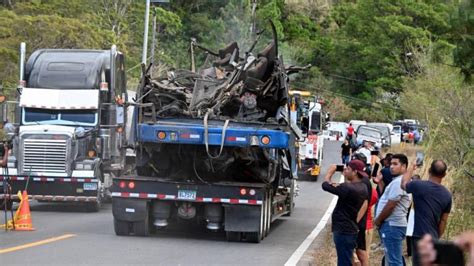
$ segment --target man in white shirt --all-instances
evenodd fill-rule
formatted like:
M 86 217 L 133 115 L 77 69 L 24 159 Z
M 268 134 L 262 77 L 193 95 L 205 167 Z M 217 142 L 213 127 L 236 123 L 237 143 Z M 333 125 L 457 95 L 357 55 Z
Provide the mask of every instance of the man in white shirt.
M 366 165 L 368 165 L 370 164 L 371 152 L 374 150 L 371 142 L 367 141 L 364 141 L 362 147 L 357 150 L 357 153 L 363 153 L 366 158 Z

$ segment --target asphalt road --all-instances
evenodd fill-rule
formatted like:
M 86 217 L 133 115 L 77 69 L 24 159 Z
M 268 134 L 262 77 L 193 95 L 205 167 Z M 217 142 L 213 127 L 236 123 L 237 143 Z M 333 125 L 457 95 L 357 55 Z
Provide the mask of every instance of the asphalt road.
M 226 242 L 224 232 L 211 233 L 203 227 L 185 223 L 172 225 L 164 231 L 160 231 L 149 237 L 117 237 L 113 229 L 113 220 L 110 204 L 106 204 L 99 213 L 86 213 L 80 206 L 31 202 L 34 232 L 6 232 L 0 229 L 0 265 L 12 265 L 16 264 L 29 265 L 70 265 L 74 264 L 99 265 L 105 264 L 124 265 L 146 264 L 155 265 L 283 265 L 318 223 L 325 212 L 332 198 L 330 194 L 323 192 L 321 188 L 321 178 L 316 182 L 299 182 L 300 191 L 296 201 L 296 207 L 291 217 L 285 217 L 272 223 L 271 233 L 259 244 Z M 339 142 L 326 142 L 321 176 L 325 175 L 328 164 L 339 162 Z M 1 214 L 0 223 L 4 222 Z

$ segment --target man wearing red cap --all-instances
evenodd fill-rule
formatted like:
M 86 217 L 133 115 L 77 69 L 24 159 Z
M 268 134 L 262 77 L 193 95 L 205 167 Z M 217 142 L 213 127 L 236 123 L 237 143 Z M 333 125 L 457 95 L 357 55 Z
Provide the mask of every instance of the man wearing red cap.
M 357 217 L 359 212 L 365 213 L 367 206 L 368 191 L 366 185 L 361 182 L 363 177 L 367 177 L 367 173 L 364 171 L 365 163 L 359 160 L 352 160 L 344 169 L 343 174 L 348 182 L 339 184 L 330 182 L 332 177 L 336 171 L 336 165 L 331 165 L 322 185 L 322 189 L 339 197 L 335 208 L 332 214 L 332 226 L 333 238 L 336 248 L 339 266 L 344 265 L 352 265 L 352 256 L 357 243 L 358 227 L 358 223 L 361 217 Z

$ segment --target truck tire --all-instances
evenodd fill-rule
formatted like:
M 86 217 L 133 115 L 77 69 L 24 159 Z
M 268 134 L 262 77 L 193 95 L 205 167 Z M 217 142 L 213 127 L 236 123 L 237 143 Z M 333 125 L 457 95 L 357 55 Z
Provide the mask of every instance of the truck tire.
M 291 185 L 289 197 L 288 204 L 288 213 L 283 216 L 291 216 L 292 213 L 295 205 L 294 198 L 295 196 L 296 182 L 293 178 L 291 181 Z
M 90 202 L 86 203 L 85 207 L 87 212 L 99 212 L 102 205 L 101 203 L 101 199 L 99 198 L 100 199 L 96 202 Z
M 265 237 L 268 230 L 267 229 L 267 225 L 270 220 L 267 214 L 268 210 L 269 194 L 268 190 L 266 193 L 260 209 L 260 222 L 259 231 L 255 232 L 245 232 L 245 238 L 247 242 L 258 243 Z
M 226 240 L 230 242 L 240 242 L 241 240 L 241 234 L 242 236 L 241 232 L 238 232 L 226 231 Z
M 268 190 L 265 194 L 265 197 L 262 203 L 263 221 L 261 221 L 261 232 L 262 230 L 261 238 L 263 239 L 268 233 L 268 219 L 269 221 L 268 212 L 268 197 L 269 193 Z
M 262 236 L 263 235 L 259 232 L 247 232 L 245 233 L 245 237 L 247 241 L 247 242 L 256 243 L 260 243 Z
M 272 208 L 273 204 L 272 195 L 272 190 L 268 191 L 268 196 L 266 200 L 266 217 L 265 228 L 264 233 L 262 239 L 267 236 L 270 232 L 271 225 L 272 219 Z
M 85 207 L 87 212 L 99 212 L 101 207 L 102 207 L 103 195 L 103 194 L 101 191 L 103 184 L 103 175 L 102 170 L 99 170 L 96 177 L 99 181 L 97 184 L 97 201 L 93 202 L 86 202 L 86 203 Z
M 144 220 L 136 222 L 133 222 L 133 229 L 135 236 L 148 236 L 150 233 L 150 220 L 149 209 L 147 208 L 146 214 Z
M 130 223 L 125 221 L 117 220 L 119 219 L 114 218 L 114 230 L 117 236 L 126 236 L 130 235 Z

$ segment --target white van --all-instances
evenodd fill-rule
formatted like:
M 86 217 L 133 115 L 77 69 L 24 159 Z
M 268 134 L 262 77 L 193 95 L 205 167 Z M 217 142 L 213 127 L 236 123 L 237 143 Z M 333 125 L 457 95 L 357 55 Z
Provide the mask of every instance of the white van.
M 339 140 L 342 140 L 346 138 L 347 132 L 348 123 L 344 122 L 329 121 L 328 123 L 327 121 L 327 128 L 326 130 L 331 132 L 332 133 L 328 135 L 334 135 L 337 133 L 339 133 Z
M 357 131 L 358 127 L 362 125 L 367 125 L 367 122 L 363 120 L 351 120 L 349 123 L 350 125 L 351 123 L 354 129 L 354 131 Z
M 391 133 L 391 141 L 392 145 L 396 145 L 400 144 L 401 141 L 402 129 L 400 125 L 394 125 L 392 130 Z

